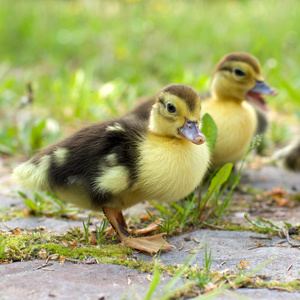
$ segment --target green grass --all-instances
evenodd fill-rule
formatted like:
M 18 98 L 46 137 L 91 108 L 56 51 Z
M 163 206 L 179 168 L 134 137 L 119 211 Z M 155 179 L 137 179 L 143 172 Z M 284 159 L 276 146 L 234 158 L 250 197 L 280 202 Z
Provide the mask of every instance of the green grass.
M 300 13 L 300 3 L 290 0 L 283 2 L 279 0 L 267 1 L 186 1 L 180 0 L 132 1 L 84 1 L 21 1 L 17 6 L 8 0 L 1 0 L 0 23 L 0 76 L 1 80 L 0 89 L 1 96 L 0 105 L 7 109 L 11 109 L 25 92 L 25 84 L 28 80 L 33 82 L 36 95 L 36 106 L 46 115 L 54 116 L 62 121 L 72 121 L 81 118 L 91 121 L 109 117 L 123 112 L 132 106 L 137 96 L 151 95 L 163 86 L 171 82 L 183 82 L 201 90 L 208 87 L 214 65 L 225 54 L 232 51 L 248 51 L 260 59 L 268 82 L 280 91 L 278 98 L 270 99 L 273 105 L 289 110 L 299 104 L 300 83 L 298 58 L 300 29 L 298 25 L 298 17 Z M 98 92 L 109 81 L 116 90 L 107 104 L 107 93 Z M 109 109 L 111 101 L 117 109 Z
M 20 152 L 32 155 L 34 149 L 42 147 L 53 140 L 45 128 L 36 127 L 51 117 L 60 123 L 64 133 L 68 125 L 73 129 L 79 121 L 86 123 L 118 116 L 131 109 L 139 96 L 152 95 L 165 85 L 175 81 L 191 85 L 200 91 L 208 88 L 214 66 L 224 54 L 234 51 L 246 51 L 260 58 L 268 83 L 278 89 L 280 93 L 278 97 L 269 99 L 270 106 L 288 112 L 300 110 L 300 82 L 298 57 L 300 29 L 298 25 L 298 17 L 300 13 L 300 4 L 296 1 L 288 0 L 283 2 L 279 0 L 267 1 L 196 1 L 172 0 L 126 1 L 117 0 L 103 1 L 42 1 L 30 0 L 22 1 L 16 6 L 9 0 L 0 0 L 1 9 L 0 14 L 0 122 L 5 131 L 0 136 L 0 149 L 1 153 L 14 154 Z M 35 96 L 33 104 L 25 113 L 18 107 L 21 97 L 26 95 L 26 82 L 32 82 Z M 24 120 L 24 114 L 37 121 L 24 133 L 24 123 L 16 124 L 16 119 Z M 33 140 L 29 146 L 24 142 L 29 139 Z

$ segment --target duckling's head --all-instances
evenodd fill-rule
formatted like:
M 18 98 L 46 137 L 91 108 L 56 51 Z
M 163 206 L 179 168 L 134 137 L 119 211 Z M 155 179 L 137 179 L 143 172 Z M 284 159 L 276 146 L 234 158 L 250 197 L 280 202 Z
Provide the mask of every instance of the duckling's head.
M 171 84 L 162 89 L 156 96 L 154 104 L 151 111 L 149 126 L 150 131 L 160 136 L 165 136 L 173 138 L 186 139 L 198 145 L 205 142 L 205 137 L 199 129 L 200 125 L 200 119 L 201 103 L 199 95 L 193 88 L 180 84 Z
M 242 101 L 246 99 L 250 101 L 264 109 L 266 108 L 264 100 L 260 94 L 269 94 L 274 95 L 277 93 L 275 89 L 267 85 L 264 81 L 264 79 L 260 64 L 258 60 L 250 54 L 241 52 L 236 52 L 225 55 L 217 65 L 215 70 L 211 87 L 212 93 L 215 99 Z

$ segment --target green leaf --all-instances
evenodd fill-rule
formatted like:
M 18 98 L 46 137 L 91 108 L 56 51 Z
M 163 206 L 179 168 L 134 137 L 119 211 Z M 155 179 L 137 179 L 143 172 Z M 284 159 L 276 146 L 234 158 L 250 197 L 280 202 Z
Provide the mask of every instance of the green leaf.
M 163 206 L 152 201 L 150 201 L 148 202 L 160 211 L 165 214 L 173 218 L 174 216 L 175 215 L 170 212 Z
M 161 273 L 159 269 L 158 261 L 156 259 L 155 264 L 153 269 L 153 273 L 152 280 L 149 286 L 145 296 L 144 298 L 145 300 L 149 300 L 153 299 L 152 296 L 153 294 L 156 290 L 160 281 L 161 277 Z
M 20 191 L 18 191 L 18 193 L 23 199 L 27 199 L 27 195 L 24 193 Z
M 31 200 L 30 199 L 26 199 L 28 200 L 25 200 L 25 203 L 28 208 L 33 211 L 37 211 L 38 205 Z
M 254 226 L 259 228 L 268 230 L 272 232 L 276 232 L 278 231 L 270 227 L 266 224 L 263 223 L 259 220 L 253 221 L 252 222 L 249 218 L 247 213 L 245 213 L 244 216 L 247 221 Z
M 213 192 L 220 188 L 222 184 L 226 182 L 231 172 L 233 165 L 232 163 L 228 163 L 221 167 L 220 169 L 211 181 L 211 183 L 208 190 L 208 197 L 210 197 Z
M 280 227 L 279 227 L 272 222 L 266 219 L 264 219 L 260 217 L 257 219 L 265 223 L 269 224 L 277 229 L 280 229 Z
M 284 222 L 284 223 L 287 227 L 288 229 L 292 228 L 292 225 L 290 223 Z
M 211 151 L 214 150 L 218 134 L 218 129 L 212 117 L 207 113 L 202 117 L 202 126 L 201 130 L 204 135 L 205 135 L 206 139 L 207 142 Z
M 184 215 L 184 208 L 180 207 L 178 204 L 174 203 L 170 203 L 170 206 L 174 208 L 182 215 Z

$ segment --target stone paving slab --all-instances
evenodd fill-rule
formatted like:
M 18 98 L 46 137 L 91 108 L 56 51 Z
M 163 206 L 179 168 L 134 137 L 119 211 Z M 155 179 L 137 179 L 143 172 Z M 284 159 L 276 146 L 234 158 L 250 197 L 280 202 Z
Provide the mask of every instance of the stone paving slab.
M 190 252 L 185 250 L 194 249 L 202 245 L 207 244 L 207 249 L 212 251 L 213 263 L 211 269 L 216 270 L 231 269 L 238 271 L 236 267 L 242 261 L 249 261 L 251 269 L 259 265 L 271 257 L 274 257 L 274 261 L 264 268 L 260 270 L 257 274 L 264 274 L 271 276 L 269 280 L 278 280 L 284 282 L 292 280 L 300 277 L 300 252 L 299 248 L 281 247 L 262 247 L 250 250 L 247 249 L 253 247 L 258 243 L 270 245 L 282 240 L 279 238 L 273 238 L 272 240 L 264 239 L 256 239 L 259 237 L 264 237 L 264 235 L 248 232 L 227 231 L 215 230 L 196 230 L 196 231 L 169 239 L 168 242 L 178 249 L 162 254 L 160 257 L 161 262 L 168 264 L 176 263 L 181 264 L 188 258 Z M 193 264 L 203 266 L 205 259 L 205 248 L 203 247 L 199 251 Z M 151 261 L 151 257 L 140 252 L 137 257 L 146 261 Z M 185 244 L 182 250 L 178 251 L 182 244 Z M 286 271 L 291 264 L 292 266 L 289 272 Z M 225 263 L 220 267 L 223 262 Z
M 178 249 L 164 253 L 160 256 L 160 260 L 166 264 L 171 264 L 175 263 L 182 264 L 188 258 L 190 251 L 186 252 L 186 250 L 192 249 L 196 250 L 199 245 L 207 244 L 208 249 L 211 249 L 214 260 L 212 268 L 220 270 L 227 268 L 237 270 L 236 266 L 242 261 L 249 261 L 251 269 L 263 262 L 271 256 L 277 257 L 271 264 L 259 272 L 259 274 L 273 275 L 271 279 L 283 281 L 287 281 L 300 277 L 300 250 L 296 248 L 284 247 L 264 247 L 248 250 L 247 249 L 253 247 L 258 243 L 269 245 L 273 244 L 281 240 L 280 238 L 273 238 L 272 240 L 262 239 L 264 235 L 248 232 L 227 231 L 215 230 L 196 230 L 196 231 L 171 238 L 167 241 Z M 12 228 L 25 228 L 31 230 L 43 225 L 48 230 L 55 232 L 65 232 L 71 227 L 83 226 L 81 221 L 70 221 L 47 218 L 43 221 L 39 222 L 39 218 L 25 218 L 8 221 L 5 224 Z M 195 264 L 202 266 L 204 262 L 204 248 L 201 248 L 194 263 Z M 139 253 L 135 255 L 140 259 L 147 261 L 151 261 L 152 257 L 143 253 Z M 6 230 L 5 226 L 0 223 L 0 229 Z M 177 251 L 183 243 L 184 247 L 181 251 Z M 293 265 L 290 271 L 286 272 L 287 268 L 291 265 Z M 225 261 L 221 269 L 218 266 Z M 195 241 L 201 242 L 199 244 Z
M 0 194 L 0 207 L 6 208 L 21 207 L 25 207 L 25 205 L 22 199 L 19 198 L 21 197 L 11 197 L 3 195 Z
M 26 299 L 30 300 L 69 299 L 109 300 L 128 299 L 143 299 L 150 283 L 147 278 L 148 274 L 135 271 L 122 266 L 103 264 L 92 265 L 76 264 L 68 262 L 61 264 L 55 262 L 45 270 L 36 268 L 45 262 L 41 260 L 34 260 L 36 261 L 20 262 L 0 266 L 0 300 L 13 300 Z M 294 292 L 290 293 L 282 291 L 263 289 L 253 289 L 245 288 L 219 296 L 213 299 L 222 300 L 237 299 L 239 295 L 245 296 L 249 299 L 284 300 L 300 299 L 300 292 Z M 158 296 L 162 295 L 168 277 L 162 276 L 160 286 L 156 294 Z
M 62 265 L 55 261 L 53 266 L 46 267 L 50 271 L 42 270 L 34 270 L 46 261 L 40 261 L 18 262 L 6 265 L 0 265 L 0 299 L 48 299 L 75 299 L 79 294 L 81 299 L 138 299 L 136 295 L 143 297 L 147 290 L 149 283 L 147 279 L 148 274 L 138 272 L 122 266 L 101 264 L 95 265 L 77 264 L 66 262 Z M 251 250 L 246 250 L 255 245 L 258 237 L 264 237 L 263 235 L 247 232 L 204 230 L 196 230 L 196 231 L 169 239 L 169 242 L 177 247 L 175 250 L 161 254 L 160 261 L 166 264 L 183 263 L 188 257 L 190 253 L 185 250 L 194 249 L 200 245 L 207 244 L 208 249 L 212 251 L 213 263 L 211 269 L 220 271 L 228 268 L 238 271 L 236 267 L 241 261 L 249 261 L 252 269 L 272 256 L 276 257 L 273 261 L 257 273 L 271 276 L 269 280 L 273 279 L 286 282 L 299 277 L 300 267 L 300 250 L 295 248 L 277 247 L 264 247 Z M 235 293 L 246 296 L 250 299 L 288 299 L 300 299 L 300 292 L 288 293 L 264 289 L 262 290 L 238 289 Z M 203 266 L 205 248 L 201 248 L 192 264 Z M 150 262 L 153 258 L 149 255 L 137 253 L 133 255 L 142 260 Z M 259 242 L 269 245 L 279 241 L 279 237 L 271 240 L 259 240 Z M 233 299 L 237 296 L 229 295 L 216 297 L 216 299 Z M 168 280 L 168 276 L 163 276 L 161 286 L 163 287 Z M 181 251 L 178 250 L 183 242 L 184 246 Z M 129 277 L 131 284 L 127 285 Z M 291 264 L 291 269 L 286 271 Z M 224 261 L 226 262 L 220 267 Z
M 23 299 L 39 300 L 46 299 L 123 299 L 135 299 L 137 294 L 141 296 L 145 293 L 149 283 L 147 279 L 148 274 L 144 273 L 140 273 L 134 270 L 121 266 L 105 264 L 95 264 L 91 265 L 77 264 L 66 262 L 62 264 L 55 262 L 50 266 L 44 269 L 35 269 L 46 262 L 41 260 L 34 260 L 36 261 L 18 262 L 0 266 L 0 299 L 6 300 Z
M 280 186 L 284 187 L 287 191 L 292 192 L 300 192 L 300 173 L 294 173 L 278 167 L 270 165 L 267 165 L 258 170 L 252 169 L 247 169 L 243 170 L 243 174 L 241 184 L 245 183 L 257 189 L 267 190 L 271 190 L 273 187 Z
M 34 270 L 45 261 L 31 261 L 27 262 L 18 262 L 7 265 L 0 265 L 0 299 L 77 299 L 140 299 L 137 295 L 143 298 L 149 286 L 148 275 L 121 266 L 100 264 L 96 265 L 78 264 L 67 262 L 61 265 L 57 262 L 48 268 L 55 271 Z M 255 233 L 227 231 L 205 230 L 196 230 L 196 231 L 169 239 L 168 241 L 178 249 L 162 254 L 159 259 L 165 264 L 183 263 L 190 253 L 184 251 L 199 246 L 194 238 L 202 244 L 207 244 L 208 249 L 212 249 L 213 262 L 211 270 L 222 270 L 227 268 L 237 270 L 236 266 L 242 261 L 249 261 L 252 269 L 270 257 L 275 256 L 274 261 L 259 271 L 259 274 L 265 274 L 274 279 L 285 282 L 300 277 L 300 250 L 295 248 L 275 247 L 265 247 L 247 250 L 259 243 L 270 245 L 280 240 L 278 237 L 271 240 L 255 240 L 259 235 Z M 257 188 L 269 190 L 276 186 L 283 186 L 290 191 L 300 192 L 300 174 L 293 174 L 269 165 L 260 170 L 246 170 L 242 182 Z M 76 220 L 60 220 L 52 218 L 47 218 L 42 221 L 37 217 L 13 219 L 0 224 L 0 230 L 7 230 L 6 225 L 12 228 L 22 228 L 33 229 L 43 226 L 46 230 L 62 233 L 72 227 L 82 226 L 82 221 Z M 300 292 L 289 293 L 275 290 L 259 289 L 239 289 L 232 293 L 217 297 L 218 300 L 234 299 L 239 295 L 245 296 L 249 299 L 300 299 Z M 8 196 L 0 192 L 0 206 L 12 207 L 24 205 L 21 199 Z M 193 264 L 203 265 L 205 249 L 201 248 Z M 151 256 L 139 253 L 134 255 L 145 261 L 153 260 Z M 162 277 L 161 289 L 169 279 L 166 275 Z M 177 251 L 183 243 L 184 247 L 181 251 Z M 292 267 L 287 273 L 287 269 L 291 264 Z M 299 207 L 293 210 L 297 210 L 299 216 Z M 127 285 L 129 277 L 131 284 Z
M 199 245 L 207 244 L 208 249 L 211 249 L 214 260 L 212 268 L 220 270 L 227 268 L 237 270 L 236 266 L 242 261 L 249 261 L 252 269 L 272 256 L 277 257 L 271 264 L 259 272 L 259 274 L 273 275 L 271 279 L 283 281 L 288 281 L 300 277 L 300 251 L 298 248 L 282 247 L 271 247 L 269 246 L 282 240 L 278 237 L 270 239 L 260 239 L 266 236 L 260 234 L 248 232 L 227 231 L 215 230 L 196 230 L 196 231 L 171 238 L 167 241 L 178 249 L 164 253 L 160 256 L 160 260 L 166 264 L 171 264 L 175 263 L 182 264 L 188 258 L 190 251 L 186 252 L 186 250 L 192 249 L 196 250 Z M 5 224 L 12 228 L 25 228 L 31 230 L 43 225 L 48 230 L 55 232 L 65 232 L 71 227 L 82 226 L 82 222 L 78 221 L 60 220 L 48 218 L 39 223 L 39 218 L 25 218 L 8 221 Z M 198 265 L 202 266 L 204 262 L 204 246 L 199 252 L 194 263 Z M 152 257 L 143 253 L 139 253 L 135 255 L 140 259 L 147 261 L 151 261 Z M 253 247 L 258 243 L 266 244 L 268 247 L 262 247 L 250 250 L 247 249 Z M 6 230 L 5 226 L 0 223 L 0 229 Z M 177 251 L 183 243 L 184 247 L 181 251 Z M 290 271 L 286 272 L 287 268 L 291 265 L 293 265 Z M 219 265 L 225 261 L 221 269 Z
M 224 294 L 213 299 L 216 300 L 223 300 L 244 299 L 255 300 L 259 299 L 264 300 L 295 300 L 300 299 L 300 293 L 294 292 L 287 292 L 274 290 L 262 289 L 254 289 L 245 288 L 235 291 L 234 293 L 230 293 L 230 295 Z M 243 296 L 247 298 L 239 298 Z
M 5 223 L 0 224 L 0 230 L 6 230 L 9 228 L 8 227 L 13 229 L 16 228 L 31 230 L 34 230 L 39 228 L 40 227 L 44 227 L 45 231 L 49 231 L 59 233 L 64 233 L 72 227 L 72 228 L 76 227 L 80 227 L 83 231 L 83 226 L 82 221 L 70 220 L 64 220 L 52 218 L 46 218 L 41 221 L 41 217 L 26 217 L 28 218 L 22 217 L 24 218 L 19 218 L 7 221 L 5 221 Z

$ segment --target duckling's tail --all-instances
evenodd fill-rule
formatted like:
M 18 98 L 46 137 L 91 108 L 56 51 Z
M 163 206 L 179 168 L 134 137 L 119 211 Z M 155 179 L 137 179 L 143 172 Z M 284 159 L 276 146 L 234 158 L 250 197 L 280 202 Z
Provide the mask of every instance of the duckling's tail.
M 14 169 L 12 176 L 14 181 L 18 183 L 21 186 L 33 190 L 50 190 L 49 182 L 48 177 L 48 172 L 50 165 L 50 161 L 51 157 L 48 155 L 41 157 L 38 162 L 34 162 L 30 160 L 22 164 L 18 167 Z

